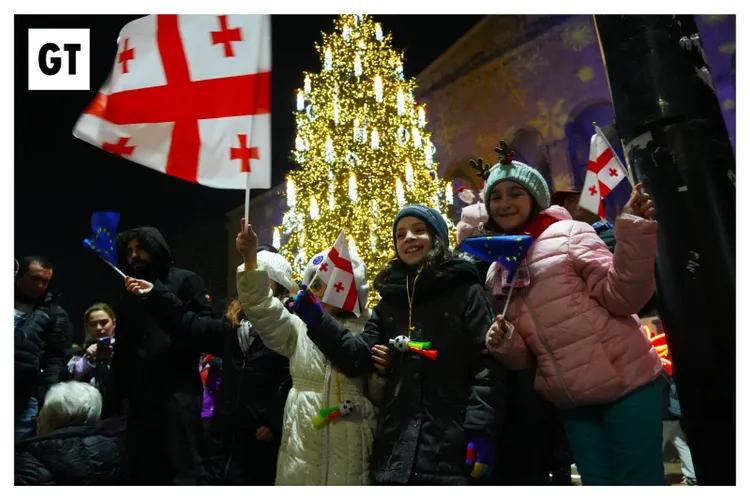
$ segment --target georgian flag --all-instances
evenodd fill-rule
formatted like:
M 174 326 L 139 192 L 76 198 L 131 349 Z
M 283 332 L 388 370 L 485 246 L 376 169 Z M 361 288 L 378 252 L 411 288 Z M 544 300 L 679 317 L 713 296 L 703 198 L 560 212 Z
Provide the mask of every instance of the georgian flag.
M 597 214 L 601 217 L 606 217 L 602 201 L 622 180 L 626 178 L 627 174 L 613 150 L 607 143 L 603 137 L 597 132 L 591 138 L 589 161 L 585 181 L 580 197 L 579 206 L 590 212 Z
M 360 316 L 360 306 L 358 300 L 357 287 L 353 272 L 353 268 L 345 235 L 342 229 L 335 243 L 318 269 L 317 275 L 328 285 L 321 301 L 328 304 L 353 313 L 358 317 Z
M 118 40 L 118 52 L 108 79 L 74 126 L 74 136 L 104 150 L 165 174 L 210 187 L 226 189 L 271 188 L 270 125 L 271 27 L 269 15 L 150 15 L 124 25 Z

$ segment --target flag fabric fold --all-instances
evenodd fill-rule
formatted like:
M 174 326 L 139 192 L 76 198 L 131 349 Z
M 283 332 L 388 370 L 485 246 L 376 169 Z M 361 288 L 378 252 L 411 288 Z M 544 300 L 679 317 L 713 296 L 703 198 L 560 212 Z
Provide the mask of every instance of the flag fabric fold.
M 117 267 L 117 254 L 115 244 L 115 238 L 119 221 L 120 214 L 116 212 L 93 212 L 91 220 L 91 225 L 92 235 L 88 238 L 83 240 L 84 246 L 92 250 L 100 257 L 114 267 Z
M 270 15 L 150 15 L 127 24 L 120 32 L 118 52 L 109 78 L 75 125 L 73 133 L 76 137 L 104 150 L 165 174 L 210 187 L 226 189 L 246 189 L 248 175 L 250 188 L 271 188 L 270 115 L 271 28 Z
M 318 269 L 316 276 L 323 280 L 328 285 L 321 301 L 328 304 L 353 313 L 359 318 L 361 312 L 358 297 L 358 292 L 348 245 L 342 229 L 335 243 Z
M 590 152 L 587 171 L 579 202 L 579 206 L 590 212 L 597 214 L 601 217 L 605 218 L 605 211 L 602 201 L 622 180 L 627 178 L 627 173 L 617 157 L 615 152 L 597 131 L 591 138 L 590 145 Z
M 508 271 L 509 275 L 513 277 L 523 261 L 529 248 L 533 245 L 534 239 L 529 235 L 500 235 L 496 236 L 479 236 L 468 238 L 462 242 L 459 249 L 487 261 L 500 263 L 504 269 Z

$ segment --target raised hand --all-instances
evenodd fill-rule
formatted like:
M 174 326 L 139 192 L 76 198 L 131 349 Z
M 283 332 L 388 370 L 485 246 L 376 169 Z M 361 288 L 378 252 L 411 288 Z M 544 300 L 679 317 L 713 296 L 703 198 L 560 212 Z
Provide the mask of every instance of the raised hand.
M 252 225 L 248 224 L 246 225 L 246 221 L 243 217 L 241 220 L 241 230 L 238 234 L 236 240 L 236 247 L 239 253 L 242 255 L 246 271 L 256 270 L 257 266 L 257 257 L 258 239 L 257 234 L 252 230 Z
M 315 295 L 311 293 L 306 285 L 302 284 L 298 293 L 294 297 L 288 307 L 309 327 L 315 327 L 319 325 L 323 317 L 324 311 L 322 305 Z
M 130 277 L 126 277 L 125 283 L 127 290 L 134 295 L 143 296 L 147 295 L 153 289 L 154 285 L 148 281 L 134 278 Z
M 630 198 L 622 210 L 622 214 L 629 214 L 644 218 L 644 219 L 653 220 L 655 214 L 655 210 L 650 195 L 642 193 L 642 184 L 638 183 L 632 190 Z

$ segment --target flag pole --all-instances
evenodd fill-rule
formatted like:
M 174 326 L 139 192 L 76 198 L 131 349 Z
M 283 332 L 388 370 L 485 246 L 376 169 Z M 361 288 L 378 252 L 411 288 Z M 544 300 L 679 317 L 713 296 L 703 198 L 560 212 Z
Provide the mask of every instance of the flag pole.
M 100 259 L 110 266 L 112 268 L 125 279 L 128 277 L 117 267 L 109 261 L 100 255 L 100 254 L 96 253 L 96 255 L 100 257 Z
M 609 148 L 613 151 L 616 160 L 620 166 L 626 173 L 628 179 L 631 184 L 631 188 L 636 185 L 631 171 L 629 167 L 623 164 L 605 135 L 596 122 L 591 123 L 595 129 L 595 133 L 601 137 Z

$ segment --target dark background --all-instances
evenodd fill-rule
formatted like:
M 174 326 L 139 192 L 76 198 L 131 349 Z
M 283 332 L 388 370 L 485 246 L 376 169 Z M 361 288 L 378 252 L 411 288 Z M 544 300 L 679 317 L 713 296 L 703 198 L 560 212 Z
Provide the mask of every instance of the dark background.
M 117 38 L 122 26 L 141 15 L 95 15 L 85 16 L 52 15 L 48 16 L 15 16 L 15 185 L 14 252 L 17 259 L 29 254 L 42 254 L 52 259 L 55 269 L 51 287 L 63 293 L 62 303 L 80 333 L 83 311 L 94 302 L 103 301 L 115 304 L 122 290 L 121 278 L 82 245 L 82 239 L 89 236 L 91 212 L 102 210 L 121 211 L 120 230 L 140 225 L 154 225 L 162 231 L 171 247 L 176 265 L 195 271 L 203 277 L 212 295 L 219 299 L 236 292 L 226 289 L 227 259 L 225 213 L 243 203 L 245 191 L 212 189 L 169 177 L 100 150 L 72 136 L 73 125 L 108 76 L 117 54 Z M 321 31 L 332 32 L 334 15 L 277 15 L 272 17 L 272 129 L 273 185 L 281 182 L 292 165 L 290 157 L 295 135 L 294 117 L 295 90 L 302 86 L 303 71 L 319 72 L 321 65 L 313 43 L 321 40 Z M 89 28 L 91 44 L 91 91 L 27 91 L 28 28 Z M 421 15 L 374 16 L 393 37 L 394 48 L 405 50 L 404 70 L 407 77 L 416 76 L 475 24 L 483 16 Z

